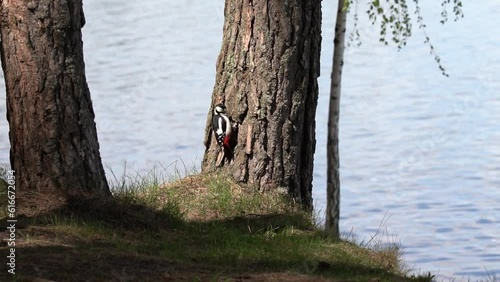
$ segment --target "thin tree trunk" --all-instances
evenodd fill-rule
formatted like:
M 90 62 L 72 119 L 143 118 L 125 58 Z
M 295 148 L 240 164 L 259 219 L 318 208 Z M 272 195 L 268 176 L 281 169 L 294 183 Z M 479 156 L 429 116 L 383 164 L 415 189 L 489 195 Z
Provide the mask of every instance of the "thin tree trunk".
M 210 128 L 213 105 L 222 102 L 227 106 L 229 116 L 240 124 L 232 161 L 225 161 L 221 170 L 240 182 L 250 183 L 263 190 L 278 189 L 286 191 L 308 207 L 312 207 L 312 191 L 313 157 L 315 149 L 315 115 L 317 106 L 319 66 L 321 38 L 321 0 L 304 1 L 300 0 L 226 0 L 223 42 L 217 65 L 217 75 L 212 97 L 212 105 L 208 115 L 205 139 L 206 150 L 202 166 L 203 172 L 216 170 L 216 161 L 219 150 Z
M 25 1 L 3 0 L 1 4 L 1 56 L 7 92 L 7 117 L 10 129 L 9 135 L 11 144 L 10 158 L 11 164 L 16 173 L 16 184 L 19 193 L 23 194 L 26 199 L 39 200 L 35 205 L 44 205 L 48 208 L 65 203 L 68 197 L 83 197 L 108 196 L 110 193 L 101 161 L 92 105 L 89 90 L 86 82 L 81 29 L 85 22 L 81 0 L 63 0 L 59 1 L 47 0 Z
M 339 0 L 337 14 L 335 30 L 334 49 L 333 63 L 332 67 L 330 96 L 328 126 L 327 155 L 327 198 L 326 221 L 325 232 L 333 237 L 338 238 L 339 236 L 340 192 L 339 165 L 339 151 L 338 147 L 340 102 L 341 86 L 342 70 L 344 58 L 346 23 L 346 15 L 347 11 L 344 8 L 344 0 Z

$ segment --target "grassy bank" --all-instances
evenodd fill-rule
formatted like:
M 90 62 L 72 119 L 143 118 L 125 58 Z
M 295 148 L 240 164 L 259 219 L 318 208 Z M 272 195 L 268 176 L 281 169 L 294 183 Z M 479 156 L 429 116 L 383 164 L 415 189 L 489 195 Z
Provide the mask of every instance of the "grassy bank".
M 37 278 L 58 281 L 302 281 L 429 281 L 429 277 L 409 277 L 401 270 L 397 247 L 373 250 L 362 248 L 351 242 L 332 240 L 326 237 L 315 224 L 311 215 L 301 212 L 299 208 L 285 196 L 277 194 L 262 194 L 249 187 L 243 187 L 231 182 L 221 175 L 193 175 L 164 185 L 162 177 L 153 172 L 147 176 L 127 177 L 121 178 L 113 184 L 115 192 L 113 200 L 91 203 L 80 201 L 73 202 L 70 208 L 28 218 L 19 218 L 16 246 L 17 263 L 15 281 L 32 281 Z M 13 277 L 3 269 L 0 275 L 0 281 L 10 281 Z M 8 253 L 5 241 L 0 250 L 2 254 Z M 7 236 L 7 232 L 1 232 L 2 239 Z

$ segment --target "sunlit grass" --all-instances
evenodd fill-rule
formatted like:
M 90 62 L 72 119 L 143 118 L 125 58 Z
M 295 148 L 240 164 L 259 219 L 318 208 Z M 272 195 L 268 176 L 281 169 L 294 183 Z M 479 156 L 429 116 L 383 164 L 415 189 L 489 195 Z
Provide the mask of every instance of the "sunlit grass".
M 375 278 L 381 281 L 430 281 L 432 277 L 421 276 L 409 278 L 401 267 L 398 248 L 386 248 L 374 243 L 376 238 L 361 247 L 350 240 L 334 240 L 326 236 L 316 225 L 313 214 L 305 212 L 286 195 L 278 193 L 262 193 L 253 187 L 238 185 L 222 174 L 198 174 L 193 171 L 184 170 L 184 178 L 178 171 L 174 175 L 168 174 L 166 168 L 159 166 L 144 175 L 123 173 L 119 176 L 114 175 L 110 183 L 113 194 L 113 200 L 92 203 L 75 201 L 70 208 L 28 219 L 30 228 L 21 233 L 28 245 L 61 246 L 80 252 L 73 264 L 83 263 L 104 253 L 112 257 L 128 255 L 139 261 L 146 261 L 152 257 L 156 260 L 167 260 L 186 265 L 186 273 L 192 273 L 191 279 L 207 277 L 202 273 L 196 273 L 199 268 L 208 269 L 210 277 L 230 277 L 235 273 L 286 273 L 296 275 L 311 275 L 309 282 L 324 277 L 357 281 L 367 281 Z M 48 251 L 30 249 L 38 266 L 43 264 Z M 108 277 L 106 265 L 96 265 L 95 278 Z M 68 277 L 53 271 L 45 277 L 55 280 L 64 280 Z M 152 271 L 151 282 L 156 279 L 157 272 Z M 57 248 L 57 252 L 69 252 L 65 249 Z

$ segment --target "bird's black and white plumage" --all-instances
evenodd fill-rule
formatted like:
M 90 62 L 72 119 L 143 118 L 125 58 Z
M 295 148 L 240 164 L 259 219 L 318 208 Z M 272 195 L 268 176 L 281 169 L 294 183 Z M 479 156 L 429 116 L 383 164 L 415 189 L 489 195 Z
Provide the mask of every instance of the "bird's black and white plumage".
M 222 104 L 217 104 L 214 109 L 214 114 L 212 120 L 212 128 L 214 132 L 217 142 L 220 146 L 225 148 L 230 149 L 230 143 L 232 131 L 232 127 L 231 123 L 229 119 L 226 115 L 226 107 Z

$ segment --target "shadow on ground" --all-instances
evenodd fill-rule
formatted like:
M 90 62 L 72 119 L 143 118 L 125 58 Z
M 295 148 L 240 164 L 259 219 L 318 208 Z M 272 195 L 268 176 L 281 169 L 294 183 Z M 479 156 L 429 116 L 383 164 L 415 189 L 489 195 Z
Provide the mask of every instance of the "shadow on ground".
M 114 199 L 106 202 L 72 201 L 68 208 L 36 216 L 18 218 L 16 245 L 16 276 L 9 275 L 5 262 L 1 266 L 0 281 L 115 281 L 353 281 L 405 281 L 410 280 L 396 275 L 386 266 L 369 263 L 372 252 L 358 251 L 364 255 L 362 260 L 348 248 L 359 249 L 350 243 L 330 241 L 297 214 L 246 215 L 233 218 L 204 221 L 184 221 L 166 212 L 158 211 L 139 204 Z M 9 234 L 5 231 L 0 234 L 2 241 L 0 252 L 5 260 L 9 249 L 5 240 Z M 2 230 L 5 230 L 6 221 L 2 220 Z

